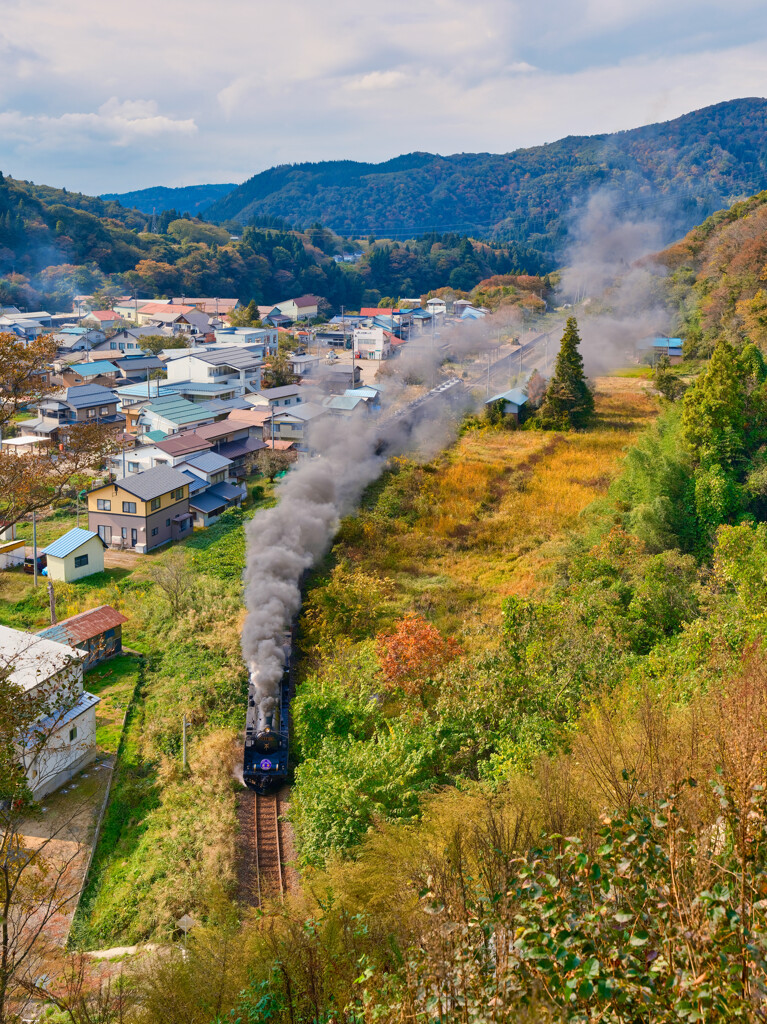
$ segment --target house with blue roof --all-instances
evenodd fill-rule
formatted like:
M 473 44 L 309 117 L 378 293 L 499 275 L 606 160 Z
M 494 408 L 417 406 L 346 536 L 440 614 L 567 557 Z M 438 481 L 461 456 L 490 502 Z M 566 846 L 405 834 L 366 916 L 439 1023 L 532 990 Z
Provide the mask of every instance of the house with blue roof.
M 73 528 L 45 548 L 42 553 L 47 556 L 47 567 L 45 571 L 50 578 L 65 582 L 72 582 L 93 574 L 104 571 L 104 552 L 106 545 L 96 533 L 80 528 Z
M 61 377 L 64 384 L 70 387 L 85 384 L 99 384 L 110 388 L 120 374 L 119 368 L 109 360 L 95 360 L 70 365 L 62 372 Z
M 486 400 L 484 404 L 486 408 L 490 407 L 497 403 L 502 403 L 503 414 L 513 417 L 518 423 L 520 412 L 528 401 L 528 397 L 523 390 L 515 387 L 504 392 L 497 394 Z
M 653 362 L 657 361 L 661 356 L 666 356 L 672 365 L 681 363 L 683 359 L 683 342 L 681 338 L 674 338 L 661 336 L 653 338 L 652 343 L 652 352 Z

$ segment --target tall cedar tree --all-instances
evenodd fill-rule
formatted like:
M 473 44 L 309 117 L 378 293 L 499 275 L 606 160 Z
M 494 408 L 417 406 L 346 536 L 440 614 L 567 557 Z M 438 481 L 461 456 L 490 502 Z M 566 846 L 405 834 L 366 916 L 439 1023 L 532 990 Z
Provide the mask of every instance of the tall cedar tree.
M 567 321 L 556 362 L 554 372 L 549 382 L 540 411 L 540 421 L 545 427 L 564 430 L 584 426 L 594 410 L 594 400 L 584 373 L 583 360 L 579 351 L 580 338 L 575 317 L 570 317 Z

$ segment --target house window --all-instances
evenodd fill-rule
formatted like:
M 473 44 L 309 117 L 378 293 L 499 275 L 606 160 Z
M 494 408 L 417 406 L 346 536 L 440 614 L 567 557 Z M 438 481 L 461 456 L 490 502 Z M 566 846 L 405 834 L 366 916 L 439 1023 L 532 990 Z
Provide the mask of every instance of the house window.
M 107 499 L 97 499 L 97 509 L 104 511 L 111 511 L 111 500 Z
M 87 416 L 88 418 L 92 418 L 96 416 L 96 408 L 92 408 L 87 410 Z
M 98 535 L 107 545 L 111 544 L 112 534 L 112 530 L 111 525 L 98 525 Z
M 181 500 L 183 497 L 183 486 L 171 492 L 171 500 Z
M 171 523 L 171 522 L 170 518 L 167 518 L 166 521 L 166 527 L 170 527 Z
M 121 343 L 123 342 L 119 343 L 119 348 L 121 351 L 125 351 L 125 343 Z
M 123 540 L 127 540 L 128 532 L 127 527 L 122 527 L 121 530 L 121 536 Z
M 100 412 L 101 416 L 105 416 L 109 414 L 109 408 L 107 407 L 101 407 Z
M 136 502 L 124 501 L 122 503 L 122 509 L 123 513 L 136 514 Z
M 110 349 L 112 350 L 116 350 L 117 348 L 117 344 L 114 342 L 110 342 Z
M 151 531 L 151 536 L 153 536 L 153 537 L 157 535 L 159 531 L 159 527 L 154 527 Z
M 187 528 L 188 523 L 186 519 L 185 519 L 180 522 L 180 530 L 183 531 Z
M 77 726 L 73 726 L 69 731 L 69 741 L 72 742 L 77 738 L 78 732 Z
M 136 473 L 140 471 L 140 464 L 136 462 L 128 462 L 128 473 Z
M 156 497 L 151 500 L 150 506 L 151 510 L 155 510 L 160 508 L 161 502 L 161 497 Z
M 79 556 L 75 556 L 74 563 L 75 568 L 82 567 L 88 565 L 88 554 L 84 554 Z

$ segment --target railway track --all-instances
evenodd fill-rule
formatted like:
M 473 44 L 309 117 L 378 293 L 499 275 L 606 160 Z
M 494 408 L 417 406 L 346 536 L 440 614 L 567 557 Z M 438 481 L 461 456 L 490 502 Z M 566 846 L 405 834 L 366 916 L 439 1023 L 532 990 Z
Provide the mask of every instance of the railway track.
M 280 819 L 280 800 L 278 792 L 266 795 L 254 794 L 254 807 L 253 822 L 255 845 L 254 867 L 255 871 L 255 895 L 259 906 L 265 898 L 283 897 L 286 890 L 283 850 L 282 823 Z

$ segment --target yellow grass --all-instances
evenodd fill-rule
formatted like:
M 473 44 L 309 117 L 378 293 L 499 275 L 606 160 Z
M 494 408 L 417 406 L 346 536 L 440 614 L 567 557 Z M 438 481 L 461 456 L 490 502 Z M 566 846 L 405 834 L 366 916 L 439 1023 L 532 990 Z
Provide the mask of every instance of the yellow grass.
M 471 631 L 472 618 L 486 623 L 499 620 L 502 601 L 508 594 L 529 595 L 546 586 L 546 575 L 565 536 L 585 526 L 581 513 L 597 498 L 604 495 L 618 472 L 626 448 L 657 411 L 642 382 L 632 379 L 600 378 L 596 396 L 597 417 L 593 428 L 584 433 L 558 434 L 536 432 L 475 430 L 462 437 L 432 473 L 424 474 L 418 498 L 419 516 L 415 525 L 393 530 L 384 525 L 366 523 L 364 544 L 349 553 L 371 573 L 385 566 L 384 574 L 397 581 L 397 606 L 427 611 L 443 629 Z

